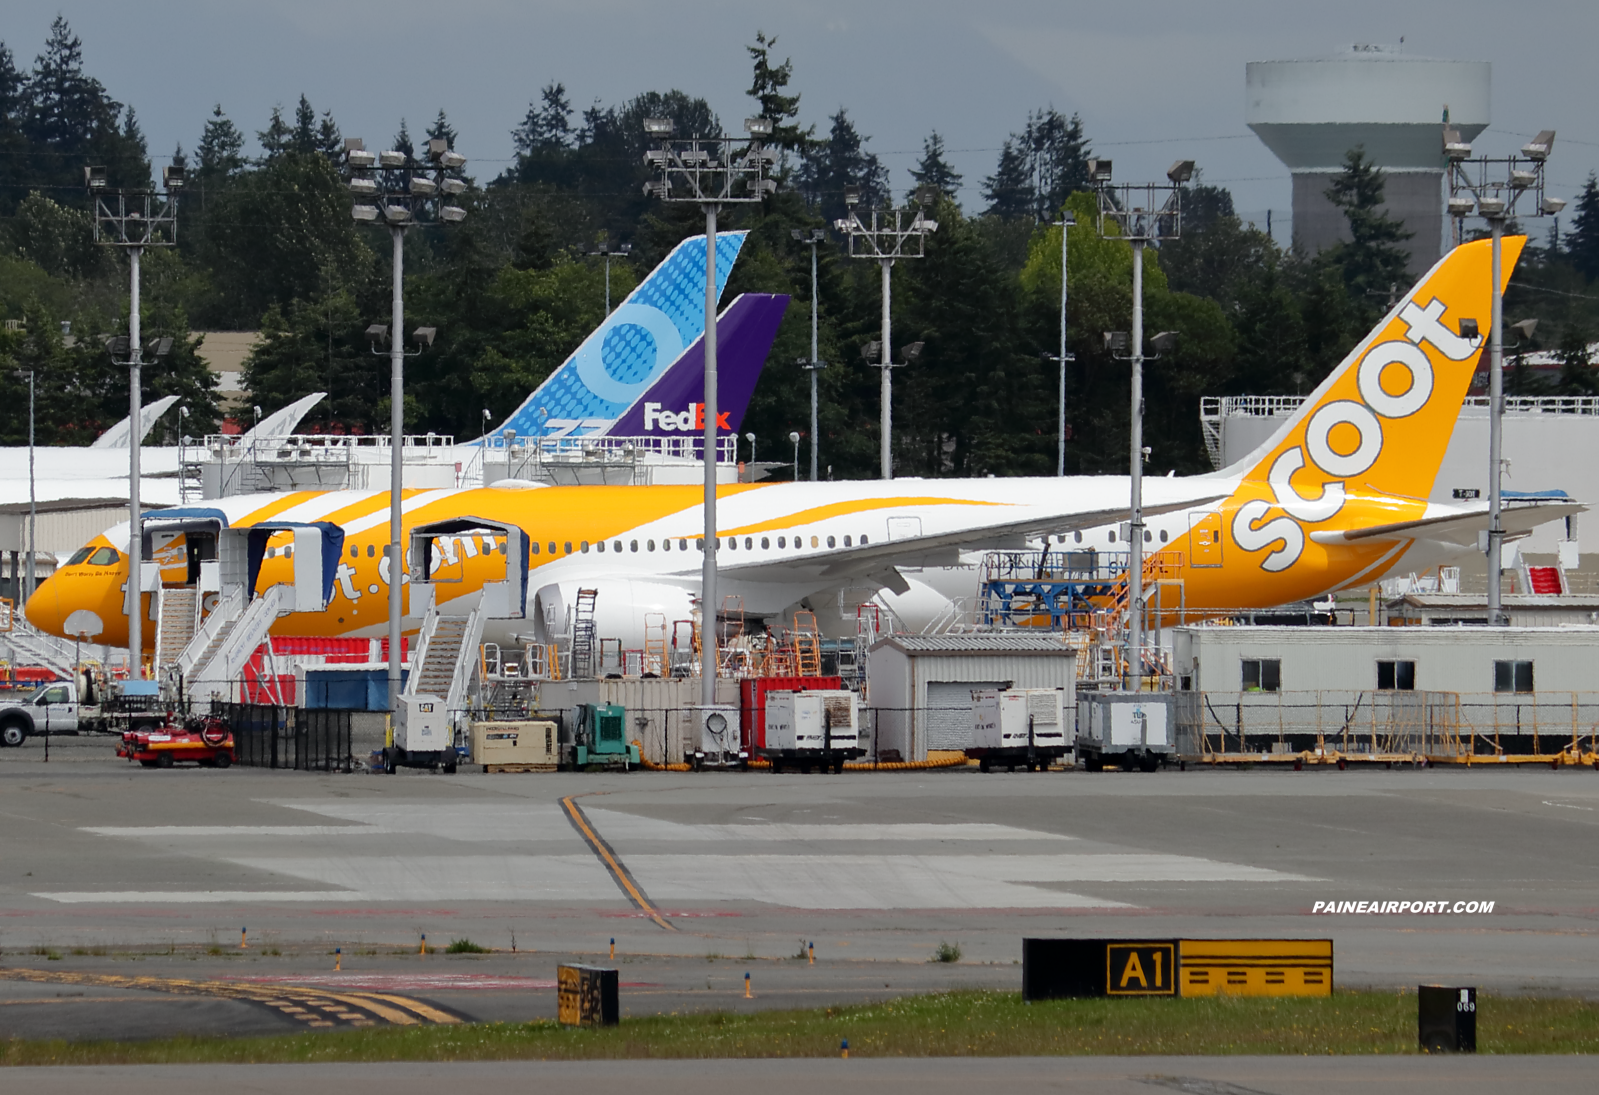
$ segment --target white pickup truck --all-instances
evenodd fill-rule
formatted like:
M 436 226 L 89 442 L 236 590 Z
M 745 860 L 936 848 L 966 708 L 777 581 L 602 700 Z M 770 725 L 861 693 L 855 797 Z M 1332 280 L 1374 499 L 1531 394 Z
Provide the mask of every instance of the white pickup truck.
M 153 697 L 127 695 L 109 697 L 103 705 L 80 704 L 77 685 L 72 682 L 54 682 L 42 686 L 23 699 L 0 700 L 0 746 L 17 747 L 32 735 L 94 731 L 120 733 L 130 730 L 157 729 L 167 720 L 165 710 L 157 708 Z

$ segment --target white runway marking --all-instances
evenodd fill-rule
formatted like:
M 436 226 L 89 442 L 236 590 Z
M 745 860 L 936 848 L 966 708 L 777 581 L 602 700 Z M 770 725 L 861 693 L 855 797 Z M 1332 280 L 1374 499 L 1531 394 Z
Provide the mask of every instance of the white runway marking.
M 135 838 L 232 837 L 247 836 L 287 837 L 380 835 L 389 831 L 380 827 L 356 825 L 341 826 L 218 826 L 206 826 L 84 827 L 82 831 L 108 836 Z
M 652 897 L 662 901 L 754 900 L 791 907 L 819 909 L 1129 907 L 1125 903 L 1042 888 L 1039 883 L 1242 881 L 1255 882 L 1299 881 L 1299 876 L 1191 857 L 1162 855 L 1133 855 L 721 856 L 628 856 L 629 869 Z
M 282 902 L 324 902 L 335 904 L 366 899 L 366 895 L 348 891 L 109 891 L 105 892 L 41 892 L 30 895 L 63 903 L 144 904 L 148 903 L 175 904 Z
M 590 809 L 585 811 L 599 832 L 609 841 L 633 839 L 680 842 L 777 842 L 799 844 L 821 841 L 826 842 L 936 841 L 1077 840 L 1071 836 L 986 823 L 822 823 L 688 824 L 656 819 L 614 810 Z
M 429 803 L 309 803 L 301 801 L 282 801 L 273 804 L 373 827 L 386 832 L 426 834 L 451 840 L 475 842 L 522 841 L 560 841 L 583 847 L 583 843 L 558 805 L 530 803 L 447 804 Z
M 470 855 L 446 856 L 327 857 L 323 858 L 279 857 L 228 858 L 228 862 L 251 869 L 276 873 L 300 880 L 347 887 L 374 901 L 542 901 L 586 903 L 627 901 L 601 862 L 585 850 L 581 855 L 566 856 Z

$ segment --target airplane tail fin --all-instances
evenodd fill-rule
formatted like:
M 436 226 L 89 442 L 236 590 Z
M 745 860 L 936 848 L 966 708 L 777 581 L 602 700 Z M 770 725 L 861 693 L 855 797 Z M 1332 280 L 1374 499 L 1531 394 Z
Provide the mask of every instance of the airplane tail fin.
M 725 431 L 734 432 L 738 430 L 790 299 L 787 295 L 741 294 L 718 316 L 718 416 Z M 696 412 L 703 395 L 704 340 L 702 335 L 608 431 L 612 436 L 634 437 L 650 435 L 691 436 L 703 428 Z
M 706 238 L 702 235 L 685 238 L 521 405 L 491 433 L 496 436 L 510 428 L 519 436 L 540 435 L 549 420 L 615 419 L 634 404 L 704 330 Z M 740 232 L 717 233 L 716 250 L 717 293 L 719 298 L 748 233 Z
M 1483 240 L 1463 244 L 1442 257 L 1306 399 L 1297 412 L 1260 447 L 1218 475 L 1271 484 L 1281 507 L 1292 516 L 1302 509 L 1310 520 L 1346 493 L 1370 493 L 1424 500 L 1430 492 L 1485 344 L 1491 316 L 1491 242 Z M 1503 239 L 1502 276 L 1506 284 L 1527 238 L 1518 236 Z

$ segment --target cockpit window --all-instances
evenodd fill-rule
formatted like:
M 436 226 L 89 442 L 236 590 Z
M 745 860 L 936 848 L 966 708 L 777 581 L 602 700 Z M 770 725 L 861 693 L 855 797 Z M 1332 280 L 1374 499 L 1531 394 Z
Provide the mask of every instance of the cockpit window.
M 107 566 L 115 564 L 120 561 L 120 554 L 114 548 L 102 547 L 93 551 L 88 560 L 90 565 L 101 566 Z
M 73 554 L 65 564 L 67 566 L 75 566 L 84 563 L 89 557 L 94 550 L 90 547 L 83 547 Z

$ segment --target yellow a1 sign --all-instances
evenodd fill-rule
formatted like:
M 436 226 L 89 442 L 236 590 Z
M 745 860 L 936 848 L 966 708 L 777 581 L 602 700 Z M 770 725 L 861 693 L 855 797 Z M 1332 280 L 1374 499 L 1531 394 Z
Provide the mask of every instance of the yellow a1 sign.
M 1175 995 L 1177 947 L 1171 942 L 1107 943 L 1106 950 L 1106 995 Z

